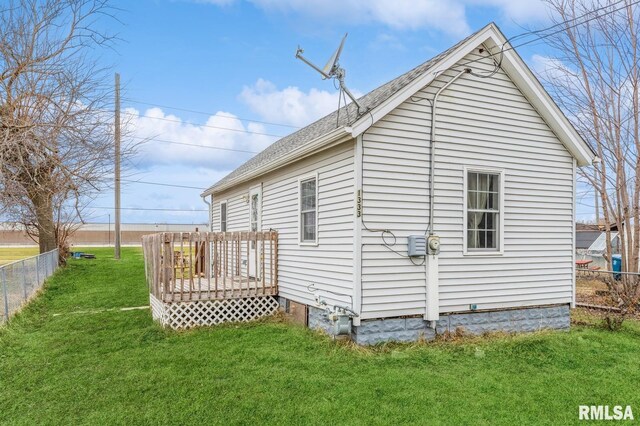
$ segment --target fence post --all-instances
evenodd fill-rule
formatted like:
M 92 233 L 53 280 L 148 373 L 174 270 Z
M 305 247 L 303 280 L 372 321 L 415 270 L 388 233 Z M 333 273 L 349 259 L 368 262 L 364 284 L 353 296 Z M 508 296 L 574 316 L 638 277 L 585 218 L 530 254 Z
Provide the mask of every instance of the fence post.
M 22 263 L 22 278 L 23 290 L 24 300 L 26 301 L 28 297 L 27 288 L 26 268 L 25 260 L 23 260 Z
M 40 280 L 39 261 L 39 257 L 40 257 L 39 255 L 35 257 L 36 263 L 36 287 L 39 287 L 40 285 Z
M 8 293 L 6 279 L 6 273 L 5 268 L 0 268 L 0 278 L 2 282 L 3 290 L 4 307 L 5 317 L 5 321 L 8 321 L 9 317 L 9 312 Z

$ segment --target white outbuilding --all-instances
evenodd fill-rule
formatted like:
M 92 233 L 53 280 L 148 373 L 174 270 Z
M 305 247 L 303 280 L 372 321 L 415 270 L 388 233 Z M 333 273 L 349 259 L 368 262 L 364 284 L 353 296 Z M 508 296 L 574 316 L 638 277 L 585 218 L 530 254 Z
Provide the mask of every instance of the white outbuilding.
M 203 192 L 211 201 L 211 232 L 278 230 L 278 297 L 282 308 L 333 334 L 346 333 L 363 345 L 388 340 L 414 340 L 461 327 L 472 333 L 498 330 L 517 331 L 569 327 L 569 308 L 575 301 L 575 168 L 590 165 L 596 157 L 495 24 L 490 24 L 444 52 L 360 98 L 361 110 L 350 104 L 276 142 Z

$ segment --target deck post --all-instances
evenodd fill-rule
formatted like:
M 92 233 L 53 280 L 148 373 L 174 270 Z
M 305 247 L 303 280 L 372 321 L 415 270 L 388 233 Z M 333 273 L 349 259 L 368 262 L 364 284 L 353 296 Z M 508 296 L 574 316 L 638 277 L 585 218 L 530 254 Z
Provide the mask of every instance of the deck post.
M 190 231 L 188 234 L 189 260 L 188 268 L 189 274 L 189 300 L 193 300 L 194 281 L 193 276 L 194 271 L 193 258 L 193 253 L 192 234 Z
M 235 282 L 237 265 L 238 261 L 237 250 L 237 242 L 235 236 L 235 234 L 232 234 L 232 245 L 231 270 L 232 274 L 231 275 L 231 288 L 232 294 L 234 288 Z
M 211 263 L 211 234 L 206 232 L 205 237 L 205 261 L 204 266 L 205 272 L 208 277 L 207 286 L 208 294 L 208 298 L 211 299 L 211 282 L 210 284 L 212 272 Z
M 261 254 L 261 260 L 260 264 L 261 268 L 261 274 L 262 294 L 264 295 L 266 294 L 265 281 L 265 242 L 264 235 L 265 235 L 262 231 L 260 234 L 260 238 L 261 244 L 260 242 Z
M 196 263 L 197 267 L 196 271 L 198 276 L 198 298 L 200 299 L 202 296 L 202 277 L 204 273 L 202 258 L 201 254 L 202 248 L 201 242 L 202 238 L 202 234 L 197 232 L 196 253 Z
M 218 288 L 219 264 L 219 257 L 218 238 L 214 236 L 213 241 L 214 249 L 214 253 L 213 257 L 214 261 L 213 269 L 215 289 L 214 293 L 214 297 L 218 298 L 217 297 L 218 293 Z M 223 282 L 223 289 L 224 287 L 224 280 Z
M 180 275 L 180 301 L 184 300 L 184 278 L 185 272 L 184 249 L 184 235 L 181 231 L 179 235 L 180 237 L 180 252 L 178 260 L 181 274 Z M 174 254 L 175 257 L 175 251 Z
M 246 241 L 246 260 L 247 258 L 246 264 L 247 292 L 250 287 L 250 271 L 251 255 L 250 250 L 251 246 L 250 239 L 250 232 L 247 232 L 246 235 L 247 236 Z M 243 291 L 241 287 L 241 296 L 242 298 Z
M 259 241 L 258 237 L 258 233 L 257 231 L 254 235 L 254 243 L 255 265 L 255 272 L 254 276 L 255 290 L 253 295 L 257 295 L 258 293 L 258 282 L 260 269 L 260 265 L 258 257 L 259 246 L 258 248 Z
M 175 296 L 173 291 L 171 291 L 171 285 L 173 258 L 173 254 L 171 244 L 171 236 L 163 232 L 163 258 L 164 262 L 163 275 L 163 281 L 165 289 L 165 297 L 168 297 L 169 293 L 171 293 L 171 298 L 173 301 Z
M 274 232 L 274 264 L 275 262 L 274 269 L 274 283 L 275 283 L 274 287 L 275 293 L 273 294 L 277 294 L 278 290 L 278 234 Z

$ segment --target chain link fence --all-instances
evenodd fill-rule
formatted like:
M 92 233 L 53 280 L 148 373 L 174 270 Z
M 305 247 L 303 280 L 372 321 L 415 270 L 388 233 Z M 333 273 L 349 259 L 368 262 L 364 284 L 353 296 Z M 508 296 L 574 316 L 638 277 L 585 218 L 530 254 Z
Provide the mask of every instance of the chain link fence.
M 45 280 L 55 272 L 58 267 L 58 250 L 56 249 L 46 253 L 14 262 L 0 267 L 0 324 L 6 322 L 10 316 L 21 308 L 42 286 Z
M 620 310 L 621 307 L 634 307 L 633 312 L 634 310 L 640 312 L 640 306 L 634 308 L 640 298 L 640 273 L 635 273 L 594 269 L 592 270 L 579 268 L 576 272 L 576 301 L 579 306 L 586 307 L 614 310 Z

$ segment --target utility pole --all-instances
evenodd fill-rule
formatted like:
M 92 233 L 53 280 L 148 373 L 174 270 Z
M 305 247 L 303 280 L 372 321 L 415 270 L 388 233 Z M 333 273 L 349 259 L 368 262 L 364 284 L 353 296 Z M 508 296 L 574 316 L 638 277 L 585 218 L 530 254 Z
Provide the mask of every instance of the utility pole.
M 594 196 L 595 218 L 596 224 L 598 231 L 600 228 L 600 218 L 599 197 L 599 193 L 597 185 L 598 179 L 597 173 L 598 169 L 597 167 L 594 167 L 593 171 L 594 173 L 594 182 L 593 186 L 594 192 Z M 596 166 L 595 164 L 593 165 Z
M 594 186 L 594 190 L 595 210 L 595 217 L 596 225 L 600 228 L 599 201 L 598 192 L 596 188 Z
M 115 246 L 114 255 L 115 259 L 120 259 L 121 255 L 120 252 L 121 246 L 120 223 L 121 219 L 120 214 L 120 158 L 121 151 L 120 146 L 121 142 L 120 115 L 120 77 L 119 73 L 115 73 L 115 121 L 114 126 L 115 148 L 115 170 L 114 172 L 115 178 Z

